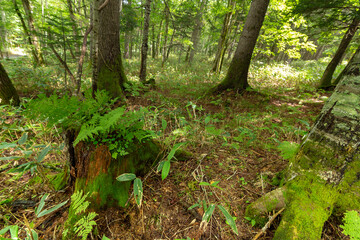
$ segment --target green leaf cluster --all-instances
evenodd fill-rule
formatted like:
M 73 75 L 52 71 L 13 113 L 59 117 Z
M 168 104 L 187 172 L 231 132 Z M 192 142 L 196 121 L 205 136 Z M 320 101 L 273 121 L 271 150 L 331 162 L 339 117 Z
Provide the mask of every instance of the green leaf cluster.
M 119 107 L 114 109 L 110 109 L 116 100 L 111 100 L 110 96 L 104 91 L 98 91 L 93 99 L 90 91 L 86 92 L 83 101 L 74 96 L 70 97 L 66 95 L 61 98 L 55 95 L 48 97 L 44 95 L 40 95 L 38 99 L 30 102 L 27 106 L 27 113 L 30 117 L 43 119 L 48 121 L 50 125 L 59 125 L 65 130 L 74 130 L 79 133 L 73 144 L 76 145 L 81 141 L 89 141 L 96 145 L 101 144 L 105 144 L 108 146 L 113 158 L 117 158 L 118 155 L 123 156 L 128 154 L 127 150 L 131 143 L 136 141 L 141 142 L 151 137 L 151 132 L 143 129 L 144 125 L 144 116 L 148 109 L 141 109 L 138 111 L 128 111 L 125 106 Z
M 343 233 L 348 236 L 349 236 L 351 240 L 360 240 L 360 230 L 359 232 L 360 226 L 360 217 L 358 212 L 356 211 L 347 211 L 344 216 L 343 222 L 344 220 L 344 225 L 339 226 L 343 229 Z
M 88 194 L 83 194 L 83 191 L 79 191 L 74 193 L 71 197 L 72 204 L 71 205 L 70 209 L 70 213 L 74 214 L 77 218 L 78 219 L 75 223 L 75 224 L 70 226 L 70 228 L 66 229 L 63 234 L 65 237 L 70 233 L 75 234 L 79 237 L 84 240 L 86 240 L 88 236 L 96 225 L 96 223 L 94 220 L 97 215 L 97 213 L 93 212 L 88 212 L 86 215 L 86 211 L 89 206 L 89 201 L 86 201 Z

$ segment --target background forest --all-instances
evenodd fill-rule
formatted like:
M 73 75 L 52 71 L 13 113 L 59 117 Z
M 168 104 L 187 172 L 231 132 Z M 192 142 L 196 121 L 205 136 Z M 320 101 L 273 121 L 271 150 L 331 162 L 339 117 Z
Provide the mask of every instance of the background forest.
M 360 239 L 359 195 L 359 160 L 360 122 L 359 91 L 360 55 L 358 27 L 360 23 L 360 2 L 353 0 L 117 0 L 0 0 L 0 142 L 0 239 L 325 239 Z M 335 135 L 339 140 L 325 146 L 312 144 L 318 153 L 308 156 L 306 141 L 323 142 L 307 132 L 316 133 L 316 127 L 321 128 L 321 136 Z M 347 108 L 340 106 L 341 113 L 328 120 L 338 102 L 346 102 Z M 342 180 L 334 180 L 339 172 Z M 323 171 L 334 175 L 324 177 Z M 340 126 L 333 129 L 325 124 Z M 331 162 L 333 158 L 340 159 L 337 163 Z

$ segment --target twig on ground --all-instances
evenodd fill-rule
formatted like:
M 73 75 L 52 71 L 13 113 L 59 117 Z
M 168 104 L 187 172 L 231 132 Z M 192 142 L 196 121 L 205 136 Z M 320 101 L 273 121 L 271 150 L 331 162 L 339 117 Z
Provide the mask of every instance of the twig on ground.
M 277 216 L 283 212 L 285 208 L 283 208 L 280 210 L 269 219 L 269 220 L 261 230 L 253 239 L 253 240 L 257 240 L 261 235 L 265 233 L 268 228 L 269 228 L 271 224 L 275 219 Z

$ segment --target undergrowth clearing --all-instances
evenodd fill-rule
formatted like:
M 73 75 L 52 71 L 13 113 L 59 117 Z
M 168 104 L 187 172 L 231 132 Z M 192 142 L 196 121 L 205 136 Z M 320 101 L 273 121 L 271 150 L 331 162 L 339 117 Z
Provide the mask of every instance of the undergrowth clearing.
M 137 83 L 138 63 L 130 61 L 125 63 L 129 79 L 135 83 L 128 88 L 127 106 L 129 110 L 147 107 L 149 111 L 145 120 L 145 127 L 159 133 L 158 139 L 171 147 L 178 143 L 184 143 L 182 150 L 188 152 L 190 157 L 185 161 L 172 161 L 169 177 L 162 181 L 161 176 L 155 169 L 142 179 L 144 192 L 143 206 L 138 209 L 132 197 L 126 209 L 113 209 L 102 212 L 95 218 L 99 239 L 104 235 L 112 239 L 252 239 L 260 230 L 251 219 L 244 219 L 244 213 L 247 205 L 261 196 L 279 186 L 276 176 L 288 165 L 278 146 L 284 142 L 298 144 L 310 128 L 330 93 L 314 90 L 319 78 L 318 74 L 325 64 L 307 62 L 288 64 L 265 65 L 261 63 L 254 64 L 250 71 L 250 84 L 253 88 L 243 93 L 228 91 L 220 95 L 207 96 L 207 91 L 224 77 L 222 73 L 218 76 L 209 72 L 210 62 L 199 62 L 193 67 L 171 58 L 163 69 L 158 61 L 148 61 L 149 77 L 155 77 L 156 87 L 149 89 Z M 27 231 L 35 230 L 42 239 L 60 239 L 69 204 L 43 217 L 36 217 L 35 209 L 44 194 L 49 193 L 45 205 L 45 209 L 68 200 L 73 191 L 68 188 L 57 192 L 51 183 L 55 174 L 65 167 L 67 159 L 62 130 L 47 127 L 47 123 L 23 118 L 23 108 L 1 107 L 1 142 L 19 144 L 21 149 L 11 145 L 1 150 L 0 183 L 0 226 L 16 225 L 20 227 L 20 239 L 24 238 Z M 59 79 L 62 70 L 57 67 L 40 68 L 36 69 L 15 66 L 26 66 L 27 58 L 5 61 L 10 76 L 26 103 L 41 92 L 63 94 L 64 81 Z M 239 234 L 235 235 L 217 208 L 207 226 L 199 226 L 203 215 L 211 204 L 224 207 L 234 218 Z M 323 239 L 343 239 L 337 218 L 331 218 L 327 223 L 323 233 Z M 26 169 L 18 167 L 36 161 L 47 146 L 52 146 L 42 160 Z M 277 220 L 270 229 L 260 239 L 270 239 L 277 224 Z M 85 76 L 84 86 L 90 86 L 90 78 Z M 27 137 L 24 143 L 20 141 L 25 132 Z M 89 67 L 85 73 L 89 76 Z

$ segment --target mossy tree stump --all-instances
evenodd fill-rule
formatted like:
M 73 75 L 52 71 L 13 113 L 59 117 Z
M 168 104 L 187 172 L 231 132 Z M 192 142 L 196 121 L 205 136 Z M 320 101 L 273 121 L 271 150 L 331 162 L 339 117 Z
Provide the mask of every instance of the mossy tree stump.
M 285 198 L 285 211 L 274 238 L 279 240 L 298 239 L 321 239 L 323 225 L 330 215 L 348 210 L 360 210 L 360 102 L 360 76 L 347 75 L 337 86 L 333 94 L 325 104 L 316 122 L 300 147 L 296 156 L 291 160 L 286 174 L 287 182 L 284 189 L 277 194 Z M 275 194 L 268 194 L 249 206 L 246 213 L 248 217 L 257 218 L 263 211 L 256 206 L 261 202 L 265 202 L 269 212 L 277 205 L 271 197 Z
M 106 145 L 94 145 L 89 143 L 83 142 L 78 143 L 74 149 L 74 158 L 72 175 L 75 177 L 75 188 L 74 192 L 82 190 L 85 193 L 89 194 L 88 200 L 92 203 L 91 208 L 96 209 L 117 206 L 124 207 L 128 199 L 131 182 L 120 182 L 115 179 L 123 173 L 134 173 L 138 176 L 142 176 L 156 163 L 159 158 L 161 150 L 160 146 L 151 139 L 143 143 L 135 143 L 126 150 L 130 153 L 124 156 L 118 156 L 116 159 L 112 158 L 110 151 Z

